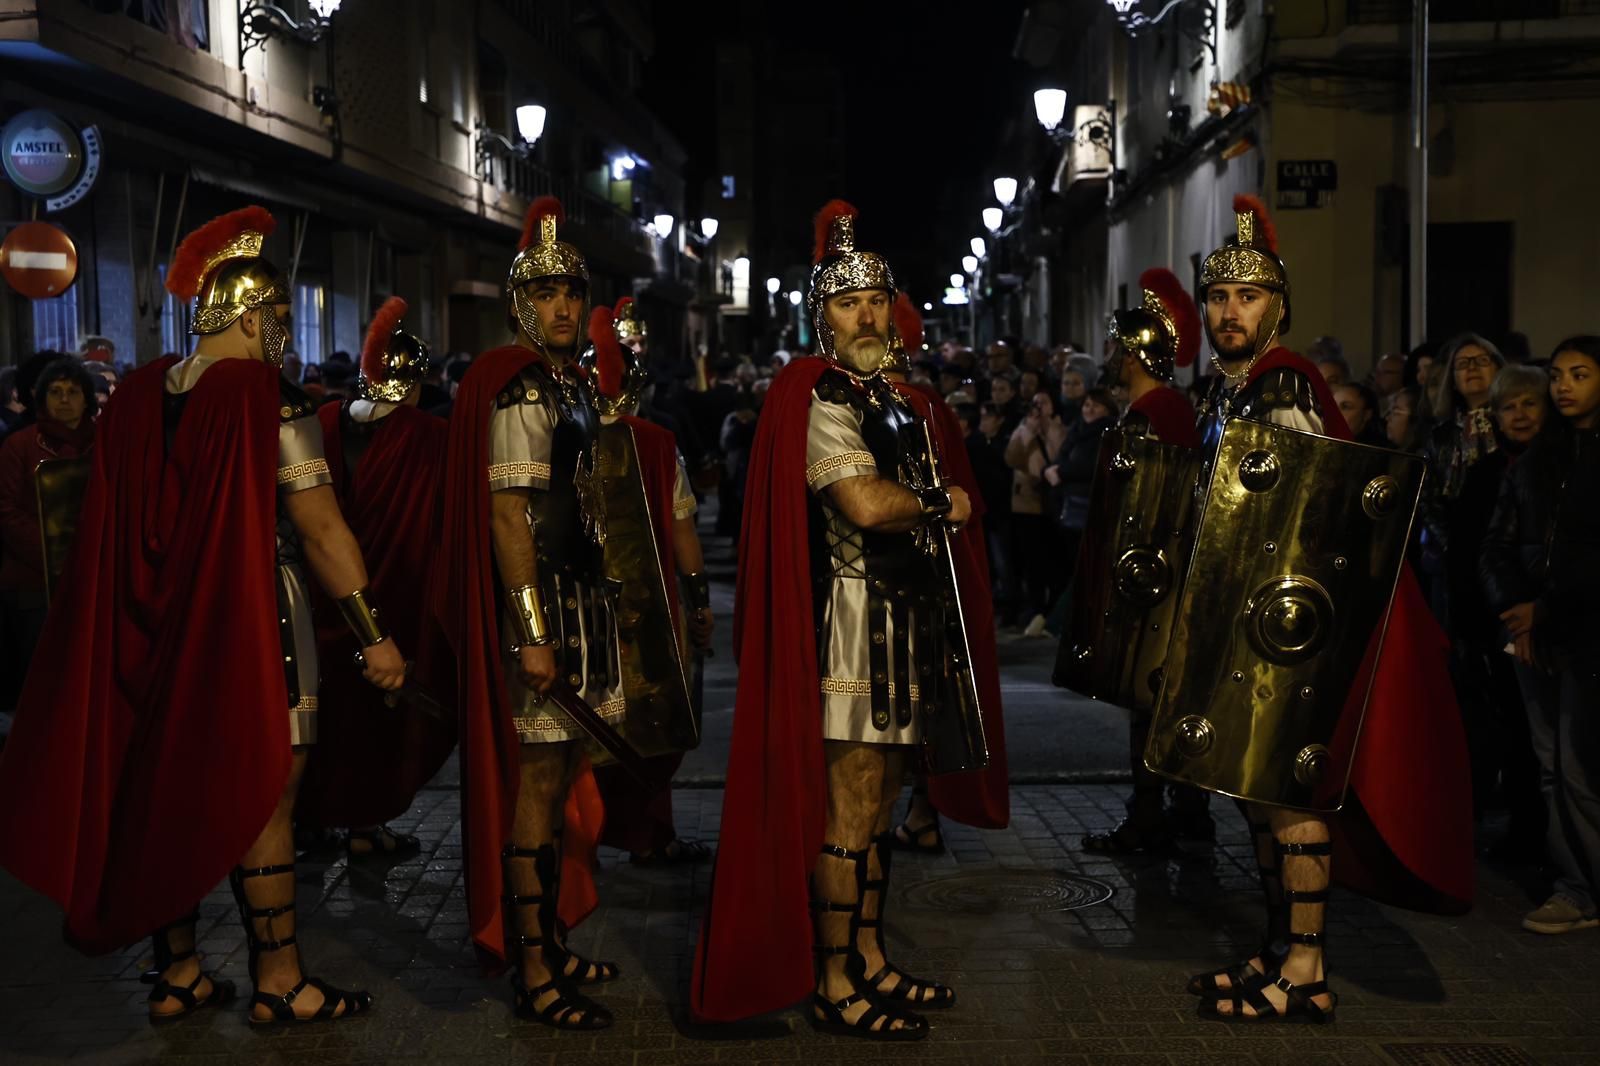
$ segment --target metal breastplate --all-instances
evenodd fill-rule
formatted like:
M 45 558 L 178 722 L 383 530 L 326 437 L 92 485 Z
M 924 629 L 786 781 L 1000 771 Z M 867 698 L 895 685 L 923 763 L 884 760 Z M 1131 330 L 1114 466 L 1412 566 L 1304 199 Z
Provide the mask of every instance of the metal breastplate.
M 517 402 L 536 402 L 552 414 L 551 471 L 549 490 L 532 493 L 529 507 L 533 520 L 540 572 L 562 572 L 586 581 L 597 581 L 602 571 L 603 511 L 593 473 L 600 426 L 591 388 L 581 378 L 557 378 L 536 363 L 525 369 L 511 390 Z

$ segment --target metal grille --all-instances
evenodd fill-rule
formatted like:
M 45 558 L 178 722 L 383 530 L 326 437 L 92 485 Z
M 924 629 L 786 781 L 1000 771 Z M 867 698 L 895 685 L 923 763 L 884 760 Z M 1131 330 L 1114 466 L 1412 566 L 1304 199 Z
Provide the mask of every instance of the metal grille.
M 1536 1061 L 1518 1048 L 1504 1044 L 1472 1043 L 1412 1043 L 1382 1045 L 1382 1050 L 1399 1066 L 1537 1066 Z

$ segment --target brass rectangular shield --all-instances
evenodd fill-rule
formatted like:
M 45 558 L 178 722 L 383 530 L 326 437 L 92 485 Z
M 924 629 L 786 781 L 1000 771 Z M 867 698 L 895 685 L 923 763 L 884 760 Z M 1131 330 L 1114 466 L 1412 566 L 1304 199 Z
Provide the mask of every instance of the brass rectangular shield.
M 1133 710 L 1150 711 L 1158 693 L 1186 568 L 1200 458 L 1196 450 L 1163 443 L 1134 428 L 1118 426 L 1103 437 L 1091 491 L 1089 522 L 1081 540 L 1073 578 L 1069 626 L 1061 641 L 1053 679 L 1056 685 Z
M 92 460 L 86 457 L 43 460 L 35 469 L 35 478 L 47 595 L 52 595 L 67 564 L 91 470 Z
M 646 493 L 631 427 L 622 421 L 601 427 L 596 459 L 596 472 L 603 498 L 606 527 L 603 568 L 606 582 L 612 593 L 619 643 L 619 657 L 626 708 L 621 732 L 633 748 L 645 757 L 693 749 L 700 741 L 700 719 L 690 697 L 671 607 L 671 589 L 659 561 L 652 502 Z
M 1372 678 L 1424 476 L 1423 461 L 1415 456 L 1237 418 L 1224 428 L 1206 492 L 1144 759 L 1149 768 L 1168 777 L 1245 800 L 1306 810 L 1335 811 L 1342 806 Z

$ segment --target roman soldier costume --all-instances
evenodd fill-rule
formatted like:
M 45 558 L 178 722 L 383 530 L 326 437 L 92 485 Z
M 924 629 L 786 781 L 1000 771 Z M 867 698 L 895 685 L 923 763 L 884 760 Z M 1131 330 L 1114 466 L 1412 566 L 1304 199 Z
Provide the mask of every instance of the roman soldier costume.
M 703 570 L 681 575 L 688 602 L 682 605 L 676 552 L 677 524 L 696 515 L 697 504 L 672 432 L 638 417 L 637 412 L 647 379 L 644 348 L 649 332 L 631 297 L 622 298 L 614 310 L 599 305 L 590 315 L 588 365 L 597 384 L 597 403 L 603 425 L 602 433 L 626 434 L 637 461 L 655 549 L 656 569 L 646 580 L 660 580 L 667 593 L 667 602 L 681 657 L 690 650 L 682 637 L 686 612 L 709 611 L 709 583 Z M 602 767 L 595 773 L 607 811 L 602 843 L 629 852 L 635 862 L 693 860 L 707 858 L 710 849 L 694 841 L 678 840 L 673 820 L 671 780 L 684 759 L 682 750 L 646 759 L 646 775 L 642 781 L 615 765 Z M 698 701 L 694 701 L 693 715 L 701 713 Z
M 1175 368 L 1191 367 L 1199 350 L 1202 325 L 1192 299 L 1172 271 L 1156 267 L 1140 275 L 1141 305 L 1112 312 L 1106 337 L 1113 350 L 1106 369 L 1109 381 L 1127 384 L 1135 399 L 1102 443 L 1091 492 L 1089 518 L 1075 566 L 1070 624 L 1062 639 L 1053 679 L 1058 685 L 1129 709 L 1130 756 L 1134 785 L 1125 820 L 1111 831 L 1087 834 L 1084 849 L 1107 854 L 1166 848 L 1178 837 L 1212 838 L 1215 829 L 1208 812 L 1208 794 L 1191 786 L 1171 785 L 1172 810 L 1164 809 L 1165 781 L 1144 766 L 1143 754 L 1186 566 L 1200 444 L 1193 406 L 1171 383 Z
M 319 725 L 324 743 L 309 759 L 294 812 L 298 824 L 351 826 L 351 841 L 365 840 L 371 853 L 394 858 L 419 851 L 418 838 L 375 827 L 406 812 L 418 790 L 439 770 L 455 745 L 453 664 L 441 632 L 426 609 L 427 576 L 438 559 L 436 550 L 447 431 L 445 420 L 420 410 L 415 400 L 429 366 L 429 347 L 403 327 L 407 301 L 391 296 L 373 317 L 359 360 L 358 397 L 317 409 L 331 482 L 369 566 L 372 593 L 385 607 L 385 621 L 403 648 L 415 651 L 406 689 L 398 696 L 379 692 L 362 680 L 356 646 L 333 604 L 318 596 L 316 633 L 322 672 Z M 318 756 L 336 750 L 339 758 Z
M 808 305 L 821 357 L 794 361 L 779 374 L 769 392 L 753 445 L 741 543 L 735 626 L 740 673 L 717 867 L 695 961 L 690 1011 L 702 1021 L 731 1021 L 789 1005 L 815 990 L 812 913 L 818 953 L 826 966 L 841 957 L 855 992 L 839 1001 L 815 994 L 812 1021 L 828 1031 L 885 1039 L 914 1039 L 927 1033 L 926 1021 L 908 1009 L 950 1006 L 951 990 L 906 976 L 888 964 L 869 975 L 860 943 L 867 937 L 882 955 L 882 915 L 890 869 L 887 831 L 859 850 L 826 840 L 828 787 L 823 741 L 913 746 L 930 774 L 982 769 L 987 753 L 946 515 L 952 506 L 932 432 L 911 395 L 883 377 L 896 358 L 890 346 L 866 358 L 838 351 L 824 307 L 828 298 L 853 292 L 895 294 L 895 282 L 885 260 L 856 246 L 854 207 L 834 200 L 819 215 Z M 855 476 L 872 476 L 921 503 L 921 518 L 909 532 L 867 531 L 849 520 L 825 489 Z M 814 868 L 840 863 L 830 873 L 853 870 L 854 891 L 837 897 L 807 890 Z
M 1471 904 L 1473 870 L 1471 808 L 1464 743 L 1446 668 L 1446 645 L 1402 559 L 1423 474 L 1414 457 L 1354 443 L 1319 371 L 1274 340 L 1289 322 L 1289 282 L 1265 208 L 1251 196 L 1235 199 L 1237 232 L 1202 265 L 1199 295 L 1203 306 L 1211 287 L 1235 283 L 1265 290 L 1269 301 L 1246 365 L 1231 373 L 1223 364 L 1203 415 L 1206 464 L 1200 484 L 1190 566 L 1177 611 L 1145 755 L 1146 765 L 1170 778 L 1244 800 L 1254 836 L 1268 914 L 1266 941 L 1251 962 L 1190 979 L 1204 1012 L 1225 1018 L 1307 1017 L 1331 1021 L 1334 1002 L 1323 979 L 1291 981 L 1283 972 L 1299 964 L 1320 971 L 1329 870 L 1345 885 L 1382 901 L 1422 909 L 1459 912 Z
M 331 483 L 320 427 L 308 398 L 278 373 L 289 334 L 274 309 L 289 302 L 288 284 L 261 252 L 275 222 L 266 210 L 252 206 L 212 220 L 182 241 L 166 278 L 170 292 L 195 302 L 193 332 L 219 334 L 254 309 L 263 359 L 201 355 L 164 358 L 128 374 L 102 419 L 76 538 L 0 774 L 0 858 L 18 876 L 64 906 L 68 940 L 90 954 L 110 951 L 153 931 L 157 975 L 193 957 L 196 902 L 228 874 L 246 931 L 257 1021 L 292 1021 L 309 985 L 322 995 L 318 1018 L 359 1013 L 372 998 L 305 978 L 283 996 L 259 991 L 261 957 L 294 947 L 292 859 L 248 869 L 237 865 L 275 815 L 290 777 L 292 750 L 318 743 L 318 653 L 298 533 L 285 508 L 290 495 Z M 157 978 L 150 1002 L 172 1001 L 181 1007 L 151 1018 L 163 1020 L 231 999 L 232 985 L 200 975 L 184 987 Z M 361 649 L 387 639 L 365 587 L 338 600 Z

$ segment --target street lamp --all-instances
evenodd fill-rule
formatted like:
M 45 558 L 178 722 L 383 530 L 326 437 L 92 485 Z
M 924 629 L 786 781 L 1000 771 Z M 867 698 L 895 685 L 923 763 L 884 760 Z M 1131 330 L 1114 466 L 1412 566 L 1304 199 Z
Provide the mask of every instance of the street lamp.
M 986 229 L 993 233 L 998 232 L 1003 225 L 1004 215 L 1003 209 L 996 207 L 989 207 L 982 210 L 982 221 Z
M 621 181 L 637 167 L 637 161 L 627 154 L 611 159 L 611 177 L 613 181 Z
M 1054 88 L 1037 89 L 1033 95 L 1036 116 L 1039 123 L 1048 131 L 1054 131 L 1060 124 L 1064 117 L 1067 98 L 1066 90 Z
M 780 291 L 781 285 L 781 280 L 777 277 L 768 277 L 766 280 L 766 288 L 769 293 L 774 296 Z
M 963 270 L 968 274 L 973 274 L 978 270 L 979 261 L 977 257 L 972 255 L 963 256 L 962 262 Z
M 970 246 L 973 255 L 980 259 L 986 256 L 986 243 L 982 237 L 973 237 L 970 242 Z
M 1004 207 L 1010 207 L 1014 202 L 1018 189 L 1018 182 L 1016 178 L 1008 177 L 1001 177 L 993 180 L 993 186 L 996 199 Z
M 331 30 L 331 19 L 341 5 L 341 0 L 311 0 L 309 17 L 298 21 L 276 3 L 252 3 L 239 13 L 242 41 L 241 57 L 253 47 L 264 47 L 266 40 L 272 37 L 297 40 L 308 45 L 316 44 Z
M 930 302 L 925 302 L 923 305 L 923 310 L 926 312 L 931 312 L 935 306 Z
M 791 290 L 788 294 L 788 299 L 792 306 L 799 306 L 802 300 L 802 294 L 797 290 Z
M 719 228 L 719 219 L 708 217 L 700 220 L 700 229 L 706 240 L 714 239 Z
M 519 133 L 527 149 L 531 150 L 542 135 L 546 124 L 547 110 L 544 106 L 536 104 L 527 104 L 516 107 L 515 115 Z
M 653 226 L 658 236 L 664 239 L 670 235 L 675 220 L 673 215 L 665 213 L 654 215 Z
M 951 287 L 958 289 L 964 288 L 966 283 L 966 279 L 964 275 L 959 273 L 952 273 L 950 276 L 950 283 Z

